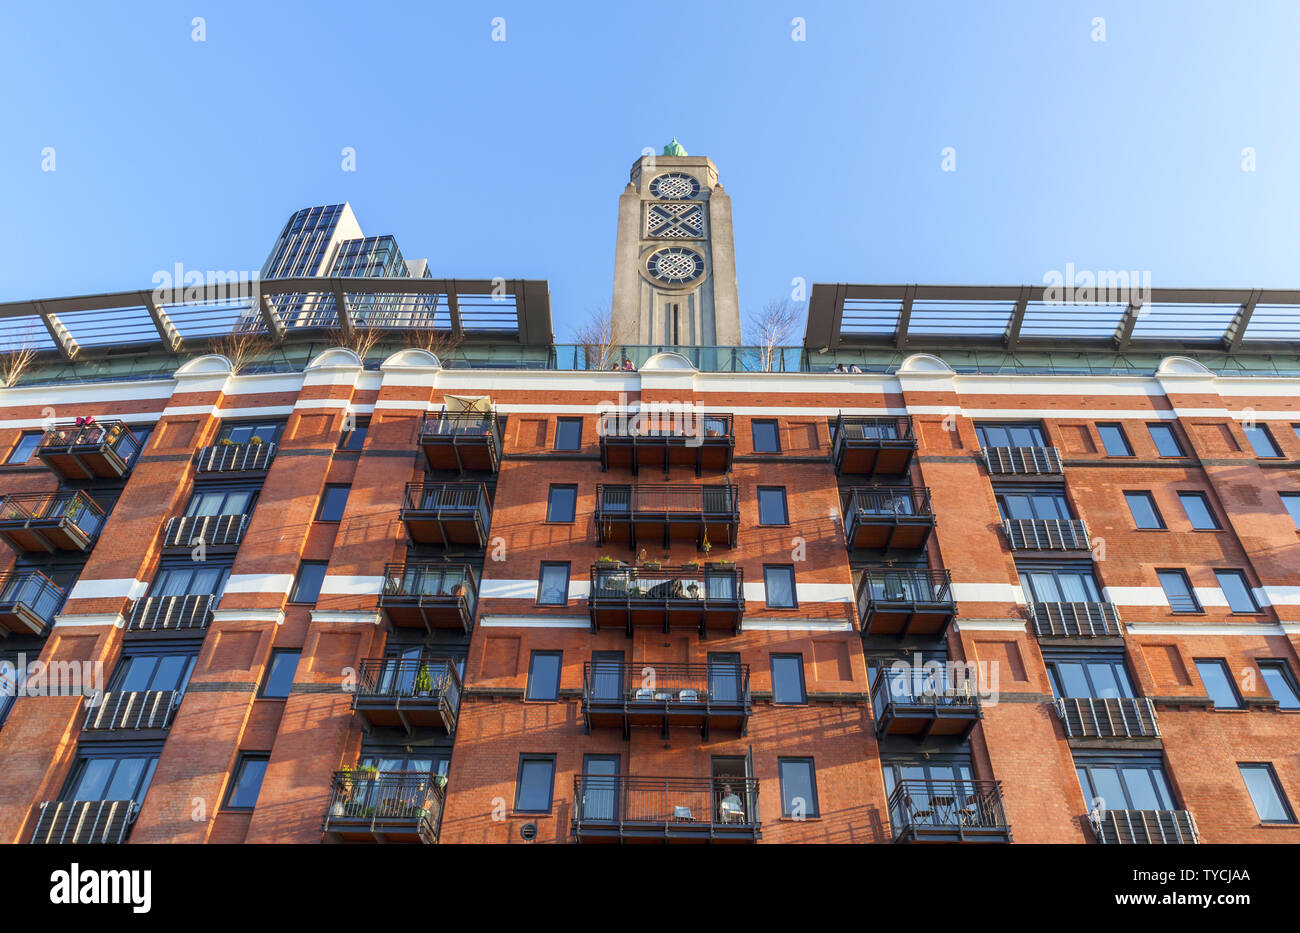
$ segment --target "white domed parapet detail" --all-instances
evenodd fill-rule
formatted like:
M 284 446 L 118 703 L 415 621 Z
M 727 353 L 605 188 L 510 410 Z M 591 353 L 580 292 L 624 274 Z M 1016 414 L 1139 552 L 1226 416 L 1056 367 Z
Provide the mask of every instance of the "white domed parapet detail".
M 1203 378 L 1207 377 L 1214 378 L 1214 373 L 1198 361 L 1184 356 L 1170 356 L 1162 359 L 1156 371 L 1156 376 L 1191 376 Z
M 918 353 L 908 356 L 898 367 L 897 373 L 953 374 L 956 372 L 942 359 L 934 355 L 925 353 Z
M 651 355 L 639 369 L 643 372 L 697 372 L 696 368 L 684 355 L 670 351 L 662 351 Z
M 443 368 L 438 357 L 429 351 L 418 348 L 408 348 L 396 352 L 385 359 L 379 370 L 386 372 L 396 370 L 437 371 Z
M 209 354 L 194 358 L 181 365 L 175 372 L 176 376 L 210 376 L 233 373 L 233 365 L 227 357 L 219 354 Z
M 363 362 L 359 356 L 351 350 L 343 347 L 334 347 L 324 351 L 309 362 L 304 371 L 308 372 L 325 369 L 348 368 L 359 368 L 364 366 Z

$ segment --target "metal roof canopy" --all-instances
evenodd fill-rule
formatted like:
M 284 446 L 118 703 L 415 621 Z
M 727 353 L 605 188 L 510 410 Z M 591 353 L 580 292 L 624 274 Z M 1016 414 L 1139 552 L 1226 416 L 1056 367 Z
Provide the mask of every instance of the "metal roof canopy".
M 277 346 L 297 335 L 316 340 L 322 331 L 356 329 L 348 297 L 375 295 L 436 296 L 446 299 L 445 313 L 452 335 L 468 339 L 487 334 L 495 341 L 514 336 L 521 346 L 548 347 L 554 342 L 547 280 L 309 277 L 257 280 L 258 308 L 254 308 L 249 297 L 231 297 L 230 291 L 252 286 L 248 281 L 179 287 L 184 299 L 178 302 L 157 302 L 154 290 L 124 292 L 0 303 L 0 350 L 15 348 L 25 342 L 41 353 L 54 353 L 71 360 L 93 353 L 157 348 L 172 352 L 198 348 L 209 339 L 231 333 L 239 323 L 258 318 L 263 334 Z M 269 298 L 278 295 L 302 295 L 332 299 L 334 312 L 326 325 L 286 325 Z M 514 311 L 515 329 L 492 327 L 489 309 L 494 300 L 502 300 L 503 312 Z M 187 337 L 177 323 L 198 318 L 218 326 Z M 28 319 L 30 331 L 45 330 L 40 341 L 17 330 L 22 319 Z M 408 325 L 387 327 L 381 323 L 375 326 L 391 330 L 422 329 Z M 237 314 L 222 322 L 221 312 Z M 96 314 L 115 310 L 117 315 Z
M 1047 302 L 1045 286 L 902 285 L 838 284 L 813 285 L 803 345 L 809 351 L 881 347 L 914 350 L 988 347 L 1001 349 L 1216 350 L 1232 352 L 1300 351 L 1300 290 L 1236 289 L 1133 289 L 1145 299 L 1141 305 L 1122 300 Z M 1091 288 L 1092 294 L 1106 297 L 1106 285 Z

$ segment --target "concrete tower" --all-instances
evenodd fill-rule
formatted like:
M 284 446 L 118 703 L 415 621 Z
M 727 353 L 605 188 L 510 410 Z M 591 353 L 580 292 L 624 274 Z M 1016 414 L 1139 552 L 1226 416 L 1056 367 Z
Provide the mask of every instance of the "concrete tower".
M 613 300 L 613 315 L 620 342 L 645 345 L 738 346 L 741 338 L 730 199 L 721 186 L 715 164 L 708 157 L 690 157 L 674 138 L 661 156 L 645 155 L 632 165 L 629 183 L 620 198 Z

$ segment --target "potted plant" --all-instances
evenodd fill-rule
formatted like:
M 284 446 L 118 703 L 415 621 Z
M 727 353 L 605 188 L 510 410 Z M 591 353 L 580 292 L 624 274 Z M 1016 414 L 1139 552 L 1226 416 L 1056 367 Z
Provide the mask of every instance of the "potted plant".
M 249 444 L 259 446 L 263 444 L 263 439 L 259 436 L 255 435 L 251 437 Z
M 416 696 L 425 697 L 430 696 L 432 692 L 430 672 L 427 664 L 423 663 L 420 666 L 415 679 L 414 688 Z
M 433 785 L 440 790 L 445 790 L 447 783 L 447 776 L 439 773 L 434 775 L 432 779 Z
M 224 447 L 235 446 L 235 442 L 226 437 L 221 439 L 216 443 L 220 446 Z
M 708 538 L 707 531 L 706 531 L 701 544 L 701 550 L 707 555 L 712 549 L 712 545 Z

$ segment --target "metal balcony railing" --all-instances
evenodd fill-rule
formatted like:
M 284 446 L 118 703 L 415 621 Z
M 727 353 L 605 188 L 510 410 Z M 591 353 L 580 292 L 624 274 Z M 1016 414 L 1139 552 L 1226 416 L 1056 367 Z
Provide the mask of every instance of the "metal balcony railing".
M 0 574 L 0 637 L 6 634 L 43 635 L 66 599 L 65 591 L 44 574 L 37 571 L 18 571 Z
M 578 775 L 574 781 L 574 832 L 579 837 L 612 833 L 625 836 L 645 835 L 660 838 L 729 835 L 755 839 L 760 825 L 759 781 L 752 778 L 692 778 L 682 777 Z
M 420 443 L 433 469 L 477 469 L 495 471 L 499 464 L 502 444 L 496 413 L 436 412 L 425 415 L 420 430 Z
M 692 664 L 650 663 L 630 664 L 614 661 L 595 661 L 584 663 L 583 692 L 584 713 L 616 712 L 622 714 L 646 714 L 654 717 L 661 714 L 688 713 L 709 716 L 716 713 L 731 717 L 748 714 L 751 706 L 749 664 Z
M 108 731 L 154 729 L 168 729 L 183 697 L 182 691 L 163 691 L 112 691 L 104 693 L 98 702 L 88 707 L 82 728 L 88 731 Z
M 470 545 L 480 547 L 485 546 L 491 521 L 491 510 L 486 486 L 481 483 L 411 483 L 406 485 L 401 516 L 415 540 L 425 543 Z
M 982 450 L 988 473 L 995 475 L 1024 475 L 1063 474 L 1063 468 L 1059 451 L 1056 447 L 1041 446 L 1043 447 L 987 447 Z
M 202 448 L 198 451 L 196 461 L 196 475 L 209 474 L 246 474 L 261 473 L 268 470 L 279 448 L 273 443 L 249 443 L 241 444 L 233 443 L 222 443 Z
M 892 417 L 867 417 L 838 415 L 834 426 L 831 459 L 837 474 L 868 475 L 898 475 L 906 472 L 917 445 L 911 418 L 906 416 Z
M 140 452 L 140 443 L 127 425 L 120 420 L 92 421 L 88 423 L 81 419 L 82 423 L 72 422 L 56 423 L 44 433 L 36 448 L 36 455 L 52 469 L 67 479 L 116 478 L 126 475 Z
M 883 667 L 876 671 L 871 696 L 878 736 L 895 735 L 910 735 L 924 740 L 935 734 L 968 737 L 982 716 L 978 685 L 971 679 L 950 678 L 947 668 L 932 669 L 902 666 L 898 668 Z
M 339 770 L 333 776 L 323 829 L 327 833 L 372 835 L 376 838 L 406 837 L 432 843 L 437 841 L 444 797 L 443 788 L 429 772 L 398 771 L 384 772 L 371 769 Z
M 367 659 L 362 662 L 354 695 L 353 707 L 376 726 L 400 725 L 411 731 L 417 727 L 440 725 L 451 735 L 455 730 L 462 690 L 461 680 L 454 659 L 442 657 L 421 658 L 383 658 Z
M 690 485 L 646 484 L 634 486 L 597 484 L 597 520 L 646 517 L 651 518 L 667 515 L 693 515 L 714 516 L 738 521 L 738 487 L 734 485 Z
M 867 516 L 887 518 L 933 517 L 928 487 L 900 486 L 864 486 L 850 488 L 841 493 L 843 512 L 846 518 L 857 512 Z
M 842 490 L 841 497 L 846 543 L 849 548 L 888 549 L 892 547 L 914 549 L 924 547 L 934 522 L 929 489 L 925 487 L 901 486 L 862 486 Z
M 383 585 L 378 602 L 395 625 L 424 625 L 429 630 L 435 627 L 463 627 L 467 633 L 474 617 L 477 601 L 477 586 L 474 573 L 470 565 L 430 562 L 408 562 L 385 564 Z
M 145 597 L 134 604 L 127 625 L 128 632 L 201 631 L 211 622 L 212 614 L 219 597 L 207 594 L 160 596 Z
M 905 779 L 898 781 L 887 800 L 895 841 L 931 838 L 956 841 L 986 839 L 1010 839 L 1010 831 L 1001 800 L 999 783 L 994 781 Z
M 1009 545 L 1014 550 L 1090 550 L 1090 540 L 1085 522 L 1080 519 L 1007 519 L 1003 524 Z
M 1122 697 L 1118 698 L 1055 698 L 1054 705 L 1067 737 L 1074 738 L 1156 738 L 1160 736 L 1154 705 L 1148 697 Z
M 662 439 L 717 443 L 726 443 L 729 439 L 734 441 L 733 415 L 723 413 L 706 413 L 695 411 L 615 410 L 602 413 L 598 426 L 600 441 L 631 439 Z
M 63 489 L 52 493 L 38 494 L 13 494 L 0 499 L 0 532 L 15 549 L 24 551 L 87 550 L 94 542 L 106 519 L 103 509 L 84 491 Z
M 1115 607 L 1108 602 L 1039 602 L 1028 607 L 1037 634 L 1041 637 L 1122 637 L 1123 627 Z
M 139 809 L 139 804 L 132 800 L 99 800 L 95 801 L 47 801 L 41 803 L 34 832 L 31 840 L 31 844 L 120 844 L 125 842 Z
M 1199 844 L 1199 835 L 1193 815 L 1186 810 L 1093 810 L 1088 815 L 1089 822 L 1098 842 L 1104 844 Z
M 871 568 L 863 571 L 857 583 L 856 600 L 864 634 L 896 634 L 902 638 L 919 622 L 924 623 L 925 634 L 942 635 L 956 611 L 949 570 L 909 568 L 890 569 Z
M 601 623 L 626 625 L 630 633 L 635 620 L 662 625 L 667 629 L 674 623 L 698 625 L 702 632 L 708 627 L 727 628 L 738 633 L 744 611 L 743 572 L 733 565 L 664 567 L 649 565 L 630 567 L 611 562 L 598 562 L 591 567 L 588 603 L 594 632 L 601 628 Z
M 202 541 L 205 547 L 217 549 L 228 549 L 237 547 L 242 540 L 250 519 L 248 514 L 226 514 L 222 515 L 173 517 L 165 525 L 162 547 L 170 549 L 187 549 Z

